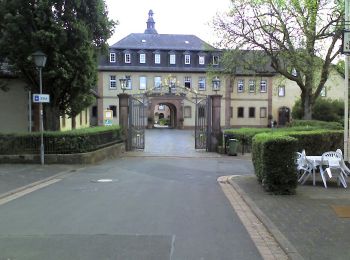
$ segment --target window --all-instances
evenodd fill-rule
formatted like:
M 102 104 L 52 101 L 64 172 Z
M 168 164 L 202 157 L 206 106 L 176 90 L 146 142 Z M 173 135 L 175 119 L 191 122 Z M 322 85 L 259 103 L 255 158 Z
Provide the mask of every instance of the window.
M 326 93 L 327 95 L 326 91 L 326 87 L 324 86 L 321 91 L 320 94 L 321 97 L 326 97 Z
M 260 110 L 260 118 L 266 118 L 267 114 L 267 108 L 265 107 L 261 107 Z
M 190 64 L 190 59 L 191 61 L 190 57 L 189 53 L 188 55 L 187 53 L 185 56 L 185 64 Z
M 140 76 L 140 84 L 139 89 L 142 90 L 146 90 L 147 88 L 147 78 L 144 76 Z
M 185 77 L 184 80 L 184 84 L 186 88 L 190 89 L 191 87 L 191 77 Z
M 232 118 L 233 118 L 233 107 L 230 107 L 229 112 L 229 117 Z
M 206 88 L 206 78 L 204 77 L 199 77 L 198 86 L 198 90 L 204 91 Z
M 125 63 L 131 63 L 131 54 L 129 53 L 125 53 Z
M 92 109 L 92 117 L 97 117 L 98 109 L 97 111 L 97 106 L 93 106 Z
M 132 89 L 132 85 L 131 76 L 125 76 L 126 80 L 126 89 L 131 90 Z
M 110 61 L 111 63 L 115 63 L 116 61 L 116 53 L 110 53 Z
M 161 77 L 154 77 L 154 88 L 159 89 L 160 89 L 161 85 Z
M 204 55 L 200 55 L 199 58 L 199 63 L 200 65 L 204 65 L 205 63 L 205 56 Z
M 112 110 L 113 112 L 113 117 L 116 117 L 117 115 L 117 107 L 113 105 L 111 105 L 110 107 L 109 105 L 109 110 Z
M 260 85 L 260 92 L 267 92 L 267 81 L 265 80 L 261 80 Z
M 110 79 L 110 84 L 109 88 L 112 89 L 116 89 L 117 88 L 116 81 L 116 76 L 112 76 L 111 74 Z
M 184 118 L 191 118 L 192 117 L 191 113 L 192 111 L 191 106 L 185 106 L 184 109 Z
M 140 53 L 139 60 L 140 58 L 139 62 L 142 64 L 146 63 L 146 54 L 144 53 Z
M 170 64 L 176 64 L 176 55 L 174 54 L 170 54 Z
M 249 107 L 249 118 L 255 118 L 255 107 Z
M 204 118 L 205 116 L 205 107 L 203 106 L 199 106 L 198 111 L 198 117 L 200 118 Z
M 155 64 L 160 64 L 161 62 L 161 57 L 159 53 L 156 53 L 154 57 L 155 59 Z
M 240 93 L 244 92 L 244 81 L 245 80 L 242 79 L 238 80 L 237 85 L 237 92 Z
M 250 93 L 254 93 L 256 89 L 256 81 L 254 80 L 249 80 L 249 91 Z
M 219 57 L 217 56 L 213 56 L 213 65 L 218 65 L 219 63 Z
M 244 107 L 238 107 L 237 112 L 237 117 L 239 118 L 243 118 L 244 116 Z
M 278 96 L 280 97 L 284 97 L 285 95 L 285 86 L 278 86 Z

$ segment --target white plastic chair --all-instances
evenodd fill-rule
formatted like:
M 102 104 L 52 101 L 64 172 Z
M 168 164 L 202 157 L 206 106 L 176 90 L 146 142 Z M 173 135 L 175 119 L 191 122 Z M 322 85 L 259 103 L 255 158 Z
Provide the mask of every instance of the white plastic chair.
M 344 166 L 345 166 L 343 159 L 342 153 L 338 152 L 330 151 L 322 154 L 322 156 L 320 168 L 320 173 L 326 189 L 328 187 L 327 186 L 325 178 L 325 172 L 328 172 L 330 178 L 331 176 L 332 178 L 332 173 L 336 171 L 337 175 L 338 186 L 341 182 L 344 188 L 347 188 L 347 184 L 345 178 L 346 175 Z M 326 166 L 325 170 L 322 166 Z
M 302 184 L 304 184 L 308 178 L 312 175 L 314 168 L 313 163 L 306 158 L 306 154 L 304 149 L 302 152 L 302 153 L 297 152 L 297 169 L 300 176 L 298 176 L 298 182 Z

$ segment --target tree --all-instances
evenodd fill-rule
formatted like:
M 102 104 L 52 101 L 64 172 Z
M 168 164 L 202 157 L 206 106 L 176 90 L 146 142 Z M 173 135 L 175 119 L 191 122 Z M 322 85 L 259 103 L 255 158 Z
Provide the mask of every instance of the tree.
M 12 65 L 13 72 L 26 81 L 30 90 L 38 93 L 38 75 L 33 63 L 30 59 L 32 53 L 39 49 L 43 51 L 48 57 L 46 66 L 43 70 L 43 93 L 50 94 L 50 104 L 45 106 L 46 129 L 57 130 L 59 126 L 59 116 L 65 114 L 73 118 L 92 103 L 93 99 L 91 91 L 96 85 L 97 77 L 97 57 L 100 52 L 107 49 L 107 40 L 112 34 L 115 22 L 108 19 L 104 0 L 72 0 L 68 1 L 62 0 L 31 0 L 27 1 L 15 0 L 0 0 L 0 57 Z
M 344 5 L 343 1 L 315 0 L 253 0 L 249 1 L 241 0 L 231 0 L 231 11 L 226 15 L 218 16 L 214 21 L 214 27 L 221 37 L 221 47 L 234 49 L 261 50 L 269 59 L 271 67 L 286 78 L 296 82 L 301 90 L 301 101 L 303 105 L 303 117 L 311 120 L 313 105 L 328 78 L 330 66 L 339 53 L 340 49 L 338 43 L 342 33 L 342 24 L 344 13 Z

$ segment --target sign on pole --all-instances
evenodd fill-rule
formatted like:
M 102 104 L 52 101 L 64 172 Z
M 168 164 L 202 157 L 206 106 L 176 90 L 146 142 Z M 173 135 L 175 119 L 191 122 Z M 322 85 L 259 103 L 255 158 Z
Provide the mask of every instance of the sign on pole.
M 112 126 L 113 115 L 113 111 L 111 110 L 104 110 L 104 125 L 107 126 Z
M 36 103 L 50 103 L 50 95 L 46 94 L 33 94 L 33 102 Z

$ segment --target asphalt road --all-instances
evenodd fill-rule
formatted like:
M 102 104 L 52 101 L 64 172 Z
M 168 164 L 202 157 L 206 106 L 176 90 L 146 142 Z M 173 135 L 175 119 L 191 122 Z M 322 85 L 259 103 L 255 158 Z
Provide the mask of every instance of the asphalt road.
M 252 166 L 250 161 L 227 157 L 222 158 L 198 157 L 185 158 L 179 157 L 126 157 L 88 167 L 64 178 L 58 182 L 0 206 L 0 259 L 98 259 L 157 260 L 168 259 L 189 260 L 261 259 L 257 249 L 217 183 L 218 176 L 236 174 L 252 174 Z

